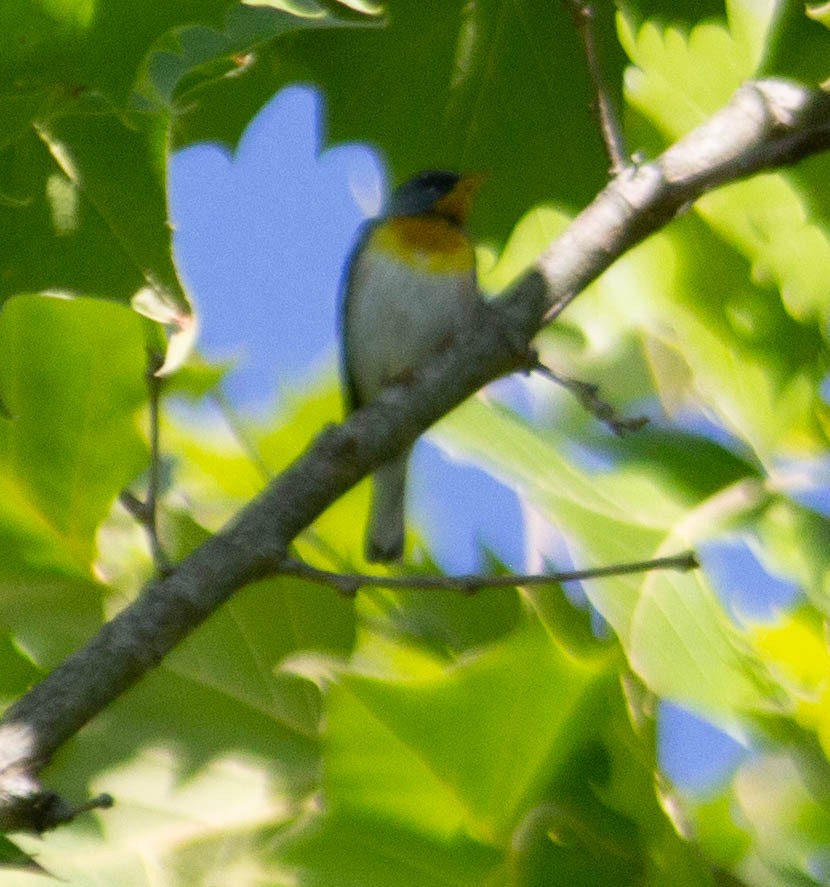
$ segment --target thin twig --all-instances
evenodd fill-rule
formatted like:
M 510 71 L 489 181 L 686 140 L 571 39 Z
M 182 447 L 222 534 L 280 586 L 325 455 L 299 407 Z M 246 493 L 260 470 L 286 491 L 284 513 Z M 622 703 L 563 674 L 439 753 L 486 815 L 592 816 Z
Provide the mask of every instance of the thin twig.
M 61 824 L 70 822 L 82 814 L 98 809 L 108 809 L 114 806 L 115 802 L 113 796 L 108 793 L 101 794 L 77 805 L 69 806 L 61 799 L 52 807 L 44 818 L 43 828 L 39 831 L 48 831 Z
M 257 446 L 247 433 L 237 412 L 221 388 L 217 388 L 211 396 L 233 436 L 245 454 L 249 459 L 265 482 L 270 482 L 273 477 L 273 473 L 263 458 Z
M 573 18 L 578 33 L 581 39 L 589 73 L 595 93 L 594 106 L 598 119 L 601 133 L 609 160 L 609 169 L 612 176 L 618 175 L 631 165 L 618 115 L 602 71 L 596 44 L 594 23 L 596 13 L 593 5 L 583 0 L 565 0 Z
M 146 503 L 141 500 L 129 490 L 123 490 L 119 496 L 119 501 L 122 505 L 135 520 L 143 525 L 146 519 Z
M 550 380 L 563 387 L 574 395 L 585 410 L 608 426 L 616 435 L 621 436 L 627 433 L 639 431 L 649 421 L 648 417 L 642 415 L 629 418 L 618 415 L 613 406 L 599 397 L 599 387 L 595 384 L 564 376 L 558 374 L 544 364 L 538 363 L 535 370 Z
M 123 491 L 118 499 L 127 510 L 143 527 L 147 535 L 157 573 L 162 576 L 166 575 L 170 572 L 171 564 L 160 542 L 157 523 L 158 501 L 161 482 L 160 419 L 160 404 L 163 381 L 156 373 L 163 363 L 163 354 L 148 348 L 147 357 L 146 381 L 148 392 L 149 418 L 150 456 L 146 498 L 142 501 L 128 490 Z
M 111 808 L 115 802 L 113 797 L 109 793 L 104 793 L 79 804 L 73 804 L 54 792 L 50 791 L 45 791 L 33 798 L 31 812 L 29 818 L 21 828 L 13 820 L 3 825 L 8 831 L 23 830 L 31 831 L 37 834 L 42 834 L 55 828 L 60 825 L 71 822 L 79 816 L 93 810 Z
M 148 487 L 146 501 L 147 521 L 146 525 L 157 569 L 161 572 L 169 568 L 169 563 L 159 541 L 157 522 L 157 508 L 161 477 L 160 472 L 161 461 L 160 444 L 160 404 L 163 381 L 156 373 L 163 363 L 163 355 L 154 351 L 148 351 L 148 364 L 146 374 L 148 390 L 151 452 Z
M 380 587 L 392 589 L 455 591 L 469 596 L 485 588 L 501 588 L 569 582 L 630 574 L 656 570 L 671 569 L 685 572 L 700 566 L 693 551 L 677 555 L 636 562 L 616 564 L 603 567 L 541 574 L 509 574 L 500 576 L 472 574 L 456 576 L 379 576 L 364 574 L 342 574 L 320 569 L 298 560 L 286 559 L 281 566 L 279 572 L 285 575 L 292 575 L 332 587 L 342 595 L 352 597 L 362 587 Z

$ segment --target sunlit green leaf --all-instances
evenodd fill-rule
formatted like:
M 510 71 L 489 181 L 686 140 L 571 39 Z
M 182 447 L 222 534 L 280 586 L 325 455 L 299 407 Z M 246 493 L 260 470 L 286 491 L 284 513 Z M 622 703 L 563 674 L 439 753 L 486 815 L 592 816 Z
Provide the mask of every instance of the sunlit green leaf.
M 392 681 L 356 674 L 343 679 L 329 702 L 330 722 L 343 725 L 327 732 L 327 781 L 331 791 L 365 799 L 359 804 L 365 809 L 413 822 L 435 834 L 449 834 L 461 827 L 484 842 L 502 842 L 530 798 L 561 769 L 578 738 L 573 732 L 583 706 L 590 706 L 592 689 L 605 672 L 609 659 L 600 657 L 578 662 L 563 654 L 552 637 L 533 624 L 441 674 L 416 671 Z M 385 774 L 375 764 L 357 759 L 346 734 L 368 719 L 376 722 L 380 734 L 391 732 L 390 740 L 411 763 L 387 761 Z M 396 773 L 408 772 L 420 791 L 436 795 L 432 804 L 419 803 L 410 792 L 400 790 Z M 404 805 L 398 814 L 392 813 L 398 804 Z M 445 804 L 455 812 L 440 812 Z
M 806 14 L 810 18 L 820 22 L 827 27 L 830 27 L 830 4 L 826 3 L 807 4 Z
M 12 300 L 0 317 L 0 350 L 4 356 L 0 370 L 0 387 L 14 417 L 0 424 L 0 459 L 2 463 L 3 511 L 16 515 L 16 525 L 41 538 L 28 553 L 21 551 L 15 561 L 44 558 L 47 540 L 59 562 L 67 559 L 85 574 L 90 564 L 95 529 L 119 494 L 143 467 L 146 455 L 136 416 L 144 400 L 144 352 L 139 319 L 131 312 L 115 305 L 87 300 L 70 301 L 29 297 Z

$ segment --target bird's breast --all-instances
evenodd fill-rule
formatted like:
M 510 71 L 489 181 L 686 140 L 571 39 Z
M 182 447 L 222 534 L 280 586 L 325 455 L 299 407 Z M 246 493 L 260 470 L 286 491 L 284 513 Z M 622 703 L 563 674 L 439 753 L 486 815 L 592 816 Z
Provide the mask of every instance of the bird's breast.
M 406 264 L 425 272 L 438 273 L 454 273 L 467 272 L 475 266 L 475 255 L 471 242 L 459 228 L 445 219 L 438 217 L 402 217 L 390 219 L 376 228 L 369 239 L 368 248 L 383 252 Z
M 358 258 L 353 269 L 347 302 L 346 347 L 348 369 L 362 403 L 371 400 L 383 386 L 407 374 L 432 353 L 448 345 L 457 332 L 470 321 L 478 300 L 474 265 L 463 270 L 427 271 L 370 245 Z

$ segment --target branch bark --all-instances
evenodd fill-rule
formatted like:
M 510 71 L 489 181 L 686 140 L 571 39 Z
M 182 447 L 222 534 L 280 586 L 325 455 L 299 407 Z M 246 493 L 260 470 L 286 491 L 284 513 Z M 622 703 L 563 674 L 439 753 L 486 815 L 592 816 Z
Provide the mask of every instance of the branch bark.
M 0 828 L 43 830 L 66 818 L 67 804 L 42 788 L 36 775 L 56 750 L 80 728 L 137 680 L 244 584 L 279 571 L 292 539 L 341 495 L 380 464 L 407 447 L 434 422 L 488 382 L 503 375 L 536 366 L 530 343 L 536 334 L 621 255 L 691 205 L 702 193 L 757 172 L 785 165 L 830 148 L 830 95 L 786 82 L 769 80 L 746 83 L 727 106 L 652 162 L 624 170 L 591 203 L 510 291 L 486 306 L 453 348 L 427 364 L 411 384 L 388 388 L 376 401 L 320 434 L 307 450 L 223 529 L 162 578 L 149 583 L 139 598 L 9 709 L 0 723 Z

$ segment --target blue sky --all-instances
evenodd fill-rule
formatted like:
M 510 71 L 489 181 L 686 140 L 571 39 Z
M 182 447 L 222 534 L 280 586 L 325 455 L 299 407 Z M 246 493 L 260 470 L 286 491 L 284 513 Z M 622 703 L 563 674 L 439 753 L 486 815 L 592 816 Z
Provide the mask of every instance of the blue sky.
M 226 380 L 226 395 L 242 414 L 265 416 L 286 392 L 335 372 L 338 292 L 342 270 L 360 223 L 378 211 L 389 186 L 380 155 L 365 145 L 341 145 L 322 149 L 323 104 L 317 93 L 306 87 L 289 87 L 267 104 L 248 127 L 235 153 L 216 145 L 194 145 L 174 155 L 170 168 L 170 197 L 177 261 L 202 318 L 201 351 L 210 359 L 236 361 Z M 488 546 L 514 570 L 526 570 L 523 511 L 515 494 L 480 470 L 452 463 L 437 447 L 421 440 L 413 457 L 409 497 L 409 517 L 425 531 L 434 556 L 447 572 L 467 572 L 481 567 L 481 545 Z M 661 760 L 665 770 L 680 786 L 703 793 L 717 785 L 748 752 L 707 722 L 674 705 L 663 704 L 659 720 Z M 706 569 L 733 618 L 770 619 L 796 599 L 799 591 L 790 583 L 771 576 L 762 568 L 749 541 L 738 536 L 706 547 L 701 553 Z M 567 567 L 553 533 L 548 543 L 563 568 Z
M 379 206 L 386 187 L 383 167 L 374 152 L 363 146 L 338 146 L 321 152 L 319 131 L 320 99 L 308 88 L 292 87 L 281 92 L 253 119 L 233 155 L 224 147 L 202 143 L 174 154 L 170 169 L 170 195 L 178 262 L 203 320 L 200 347 L 210 359 L 234 358 L 237 364 L 228 377 L 226 391 L 236 406 L 251 412 L 271 407 L 279 390 L 315 376 L 333 360 L 335 341 L 335 311 L 339 278 L 358 225 Z

